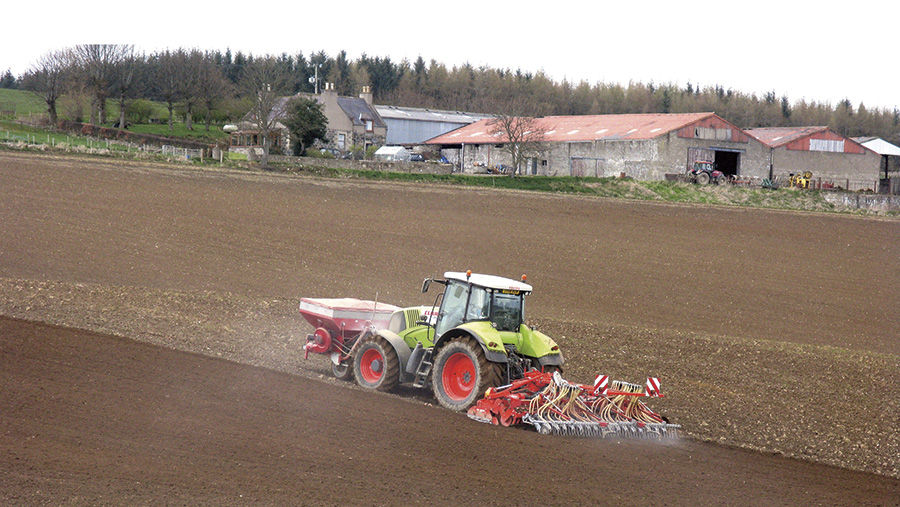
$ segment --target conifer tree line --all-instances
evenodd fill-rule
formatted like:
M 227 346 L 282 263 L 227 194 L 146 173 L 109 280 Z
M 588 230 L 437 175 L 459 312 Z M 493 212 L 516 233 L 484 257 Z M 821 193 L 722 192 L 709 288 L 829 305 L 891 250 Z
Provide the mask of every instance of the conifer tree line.
M 18 78 L 8 71 L 0 77 L 0 87 L 34 90 L 46 100 L 51 121 L 60 115 L 76 120 L 101 123 L 147 120 L 149 99 L 166 104 L 170 126 L 177 116 L 192 129 L 196 121 L 206 125 L 239 120 L 259 92 L 247 77 L 265 67 L 270 90 L 285 95 L 314 91 L 317 72 L 320 91 L 324 82 L 333 83 L 339 95 L 357 96 L 364 85 L 370 87 L 378 104 L 508 115 L 536 116 L 641 113 L 672 113 L 713 112 L 741 128 L 826 125 L 846 136 L 876 135 L 892 142 L 900 142 L 900 109 L 868 108 L 845 99 L 837 103 L 795 100 L 772 91 L 763 94 L 747 93 L 719 84 L 687 83 L 684 87 L 670 83 L 599 83 L 556 81 L 544 73 L 467 64 L 450 66 L 419 56 L 414 62 L 364 54 L 352 61 L 344 50 L 333 56 L 321 52 L 255 56 L 241 52 L 179 48 L 144 54 L 129 45 L 80 45 L 46 53 Z M 111 99 L 121 104 L 122 118 L 106 118 L 106 101 Z M 65 99 L 69 111 L 58 111 L 59 102 Z

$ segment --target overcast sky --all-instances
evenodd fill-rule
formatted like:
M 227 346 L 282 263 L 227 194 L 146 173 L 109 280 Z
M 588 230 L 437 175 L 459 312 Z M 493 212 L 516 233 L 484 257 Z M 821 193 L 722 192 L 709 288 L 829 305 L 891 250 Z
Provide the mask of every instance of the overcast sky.
M 91 1 L 86 3 L 54 0 L 35 2 L 16 1 L 3 5 L 4 43 L 0 45 L 0 73 L 8 68 L 18 76 L 47 51 L 83 43 L 130 43 L 148 53 L 158 49 L 184 47 L 241 51 L 256 55 L 324 51 L 332 56 L 345 49 L 352 61 L 364 53 L 399 60 L 434 59 L 450 67 L 466 63 L 545 73 L 556 81 L 626 83 L 630 81 L 722 86 L 747 93 L 787 95 L 792 103 L 802 98 L 834 104 L 847 97 L 856 105 L 891 109 L 900 106 L 897 53 L 898 37 L 892 30 L 900 15 L 900 2 L 893 0 L 860 4 L 758 0 L 747 2 L 706 1 L 590 1 L 548 2 L 472 0 L 430 1 L 304 1 L 202 2 L 162 0 L 153 2 Z

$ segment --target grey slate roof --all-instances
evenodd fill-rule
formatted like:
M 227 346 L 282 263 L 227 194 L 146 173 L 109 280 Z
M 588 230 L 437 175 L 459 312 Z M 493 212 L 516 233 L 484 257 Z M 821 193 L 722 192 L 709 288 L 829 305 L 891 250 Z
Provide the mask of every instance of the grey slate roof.
M 386 127 L 386 125 L 374 108 L 368 104 L 363 98 L 344 97 L 337 97 L 338 104 L 345 113 L 352 121 L 354 125 L 365 125 L 365 120 L 372 120 L 375 127 Z

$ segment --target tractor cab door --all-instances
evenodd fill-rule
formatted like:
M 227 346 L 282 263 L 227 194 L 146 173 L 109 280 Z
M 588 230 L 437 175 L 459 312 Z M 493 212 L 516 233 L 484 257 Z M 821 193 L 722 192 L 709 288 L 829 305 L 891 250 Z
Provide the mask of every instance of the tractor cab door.
M 464 322 L 465 313 L 469 292 L 466 284 L 451 280 L 448 284 L 444 292 L 444 296 L 442 300 L 435 329 L 436 338 L 441 336 L 447 331 L 456 327 Z
M 484 288 L 450 280 L 441 304 L 436 327 L 436 336 L 440 337 L 446 332 L 466 322 L 484 320 L 489 319 L 491 307 L 491 294 Z

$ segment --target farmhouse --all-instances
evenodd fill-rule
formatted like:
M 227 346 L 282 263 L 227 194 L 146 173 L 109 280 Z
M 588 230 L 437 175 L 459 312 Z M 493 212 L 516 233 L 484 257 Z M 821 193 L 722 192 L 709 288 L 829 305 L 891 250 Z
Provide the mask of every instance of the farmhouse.
M 539 133 L 539 139 L 532 138 L 530 155 L 523 167 L 516 168 L 519 174 L 538 175 L 566 175 L 588 177 L 626 176 L 644 180 L 662 180 L 669 174 L 683 174 L 696 160 L 710 160 L 726 174 L 764 178 L 768 176 L 768 148 L 742 130 L 713 113 L 694 113 L 690 114 L 640 114 L 542 117 L 533 120 L 533 130 Z M 462 172 L 474 172 L 510 164 L 509 136 L 499 131 L 497 120 L 485 119 L 429 140 L 426 144 L 439 146 L 442 154 Z
M 304 97 L 313 99 L 322 105 L 322 110 L 328 122 L 326 138 L 329 146 L 341 152 L 345 152 L 356 146 L 363 151 L 370 146 L 379 146 L 385 144 L 387 126 L 374 107 L 370 89 L 365 86 L 358 98 L 338 96 L 332 83 L 325 83 L 325 88 L 319 95 L 304 93 L 280 98 L 270 114 L 270 118 L 283 119 L 287 104 L 294 97 Z M 232 151 L 245 152 L 250 149 L 261 150 L 262 140 L 257 126 L 246 116 L 231 135 Z M 291 149 L 289 132 L 282 122 L 278 121 L 270 133 L 271 145 L 287 153 Z
M 815 188 L 832 188 L 837 187 L 849 190 L 873 190 L 877 188 L 882 160 L 880 155 L 857 142 L 841 135 L 824 126 L 817 127 L 781 127 L 749 129 L 747 133 L 767 146 L 770 151 L 771 174 L 781 180 L 786 180 L 791 174 L 812 173 L 811 185 Z

